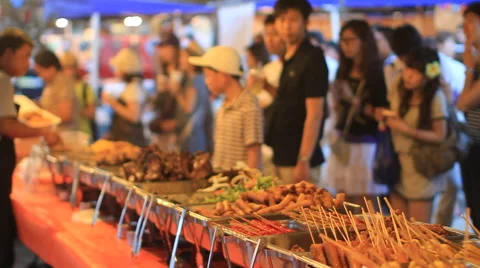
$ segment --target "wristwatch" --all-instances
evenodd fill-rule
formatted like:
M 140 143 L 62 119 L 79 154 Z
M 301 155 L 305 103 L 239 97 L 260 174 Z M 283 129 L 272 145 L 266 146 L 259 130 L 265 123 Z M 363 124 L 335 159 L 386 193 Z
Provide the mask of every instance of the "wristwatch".
M 300 162 L 308 162 L 310 161 L 310 157 L 303 155 L 299 155 L 297 161 Z
M 476 73 L 476 69 L 474 68 L 467 68 L 466 71 L 467 75 L 468 73 L 475 74 Z

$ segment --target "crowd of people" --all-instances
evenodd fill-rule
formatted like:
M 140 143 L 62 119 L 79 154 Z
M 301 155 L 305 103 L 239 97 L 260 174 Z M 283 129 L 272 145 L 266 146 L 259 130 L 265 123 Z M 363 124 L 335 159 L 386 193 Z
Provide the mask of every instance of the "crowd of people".
M 204 51 L 193 41 L 184 48 L 172 33 L 162 39 L 156 48 L 161 68 L 157 77 L 155 95 L 150 97 L 142 87 L 142 64 L 135 50 L 122 48 L 110 63 L 116 75 L 125 84 L 122 93 L 117 97 L 104 93 L 98 98 L 113 109 L 112 125 L 105 139 L 127 141 L 140 146 L 156 144 L 163 149 L 191 152 L 206 151 L 213 153 L 213 166 L 219 170 L 228 170 L 242 162 L 250 167 L 262 169 L 264 165 L 273 163 L 273 173 L 285 184 L 307 180 L 336 192 L 346 192 L 350 202 L 363 204 L 363 197 L 389 196 L 393 206 L 419 221 L 431 222 L 434 198 L 441 193 L 441 200 L 433 221 L 450 226 L 458 189 L 457 182 L 461 177 L 468 207 L 472 209 L 471 217 L 475 226 L 480 227 L 480 201 L 476 192 L 480 190 L 480 123 L 480 2 L 471 3 L 464 12 L 465 53 L 459 62 L 455 58 L 455 35 L 443 32 L 433 39 L 425 40 L 414 26 L 407 24 L 393 29 L 385 26 L 370 25 L 364 20 L 349 20 L 342 27 L 338 46 L 325 40 L 320 32 L 307 32 L 307 24 L 313 9 L 307 0 L 278 0 L 274 8 L 275 12 L 264 20 L 264 35 L 245 49 L 248 72 L 244 70 L 241 55 L 231 47 L 217 46 Z M 1 170 L 1 215 L 12 215 L 8 196 L 11 190 L 11 175 L 15 166 L 13 137 L 44 136 L 49 143 L 58 142 L 58 134 L 48 129 L 32 129 L 17 121 L 10 78 L 25 74 L 34 44 L 21 30 L 11 29 L 0 34 L 0 151 L 2 155 Z M 47 83 L 38 105 L 63 119 L 59 130 L 80 130 L 94 137 L 95 129 L 94 120 L 97 97 L 92 88 L 78 76 L 78 60 L 70 51 L 59 57 L 48 50 L 41 50 L 34 55 L 35 71 Z M 442 170 L 425 171 L 419 160 L 445 156 L 421 154 L 426 147 L 448 148 L 441 152 L 449 153 L 452 136 L 461 122 L 466 122 L 472 142 L 467 152 Z M 398 162 L 398 169 L 391 167 L 386 174 L 391 178 L 379 178 L 375 172 L 380 147 L 390 140 L 394 149 L 389 157 Z M 148 108 L 156 112 L 155 118 L 147 124 L 142 123 L 142 114 Z M 217 112 L 212 110 L 211 101 L 223 97 L 223 103 Z M 0 249 L 12 241 L 11 237 L 3 237 L 9 232 L 2 232 Z M 12 229 L 9 217 L 1 217 L 2 226 Z M 273 157 L 265 160 L 264 146 L 273 150 Z M 2 250 L 0 263 L 8 263 L 9 253 Z M 331 153 L 324 156 L 321 145 L 329 147 Z

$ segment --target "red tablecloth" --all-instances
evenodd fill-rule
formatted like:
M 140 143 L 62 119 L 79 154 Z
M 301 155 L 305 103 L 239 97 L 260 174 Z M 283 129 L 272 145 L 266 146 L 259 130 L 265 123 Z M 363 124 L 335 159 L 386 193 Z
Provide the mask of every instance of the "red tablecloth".
M 126 241 L 116 239 L 116 228 L 106 223 L 100 222 L 94 226 L 82 223 L 71 222 L 72 209 L 68 203 L 59 201 L 54 194 L 54 189 L 49 180 L 41 180 L 36 194 L 26 191 L 22 181 L 14 177 L 14 187 L 11 197 L 17 224 L 19 239 L 29 248 L 45 261 L 55 267 L 83 268 L 88 267 L 166 267 L 166 252 L 157 252 L 153 253 L 145 250 L 141 251 L 139 257 L 131 258 L 131 250 Z

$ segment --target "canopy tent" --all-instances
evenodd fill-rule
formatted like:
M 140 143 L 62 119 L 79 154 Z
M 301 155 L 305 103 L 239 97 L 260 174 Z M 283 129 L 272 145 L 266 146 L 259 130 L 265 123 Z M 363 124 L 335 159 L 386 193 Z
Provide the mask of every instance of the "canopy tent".
M 45 11 L 46 15 L 54 14 L 58 16 L 69 18 L 75 18 L 88 17 L 93 13 L 97 12 L 103 16 L 110 16 L 130 14 L 143 14 L 150 15 L 162 13 L 172 13 L 178 11 L 185 13 L 207 13 L 215 11 L 215 6 L 224 3 L 228 3 L 233 1 L 219 1 L 199 0 L 194 3 L 189 3 L 185 1 L 177 2 L 165 0 L 117 0 L 113 1 L 109 0 L 44 0 Z M 313 6 L 317 7 L 332 6 L 343 6 L 349 8 L 377 8 L 400 7 L 431 6 L 444 3 L 464 4 L 473 1 L 471 0 L 383 0 L 310 0 Z M 275 4 L 276 0 L 261 0 L 256 2 L 256 8 L 271 7 Z
M 63 17 L 71 19 L 91 16 L 94 13 L 98 13 L 103 16 L 112 16 L 126 14 L 141 14 L 152 15 L 162 13 L 173 13 L 179 11 L 183 13 L 200 13 L 213 12 L 214 8 L 204 4 L 180 3 L 172 3 L 172 1 L 150 0 L 74 0 L 44 0 L 44 9 L 47 16 L 54 14 L 59 17 Z

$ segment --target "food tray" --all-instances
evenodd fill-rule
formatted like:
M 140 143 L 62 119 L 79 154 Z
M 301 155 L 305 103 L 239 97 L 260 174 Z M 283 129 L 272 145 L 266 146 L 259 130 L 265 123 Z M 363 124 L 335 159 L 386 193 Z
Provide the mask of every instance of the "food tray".
M 229 220 L 235 217 L 229 216 L 214 218 L 206 217 L 194 211 L 201 208 L 211 209 L 215 208 L 215 204 L 204 204 L 202 205 L 198 205 L 186 206 L 188 212 L 183 229 L 183 233 L 186 240 L 190 243 L 198 243 L 201 247 L 205 249 L 210 250 L 211 244 L 211 240 L 213 236 L 215 226 L 214 224 L 224 225 L 228 224 Z M 271 214 L 261 215 L 265 218 L 269 220 L 281 221 L 282 220 L 288 220 L 289 218 L 281 213 L 275 213 Z M 247 215 L 243 218 L 252 219 L 255 218 L 250 215 Z M 219 250 L 218 244 L 216 245 L 214 250 Z M 175 222 L 173 228 L 179 223 Z M 301 228 L 304 228 L 303 224 Z
M 121 204 L 122 205 L 124 204 L 129 192 L 131 188 L 134 188 L 133 184 L 129 183 L 122 179 L 117 177 L 113 177 L 110 182 L 109 188 L 108 186 L 107 189 L 107 193 L 108 193 L 116 197 L 117 203 Z
M 464 240 L 465 232 L 454 228 L 448 227 L 444 226 L 446 227 L 444 227 L 447 232 L 447 236 L 444 238 L 454 242 L 459 240 L 463 241 Z M 469 235 L 470 239 L 475 239 L 473 240 L 480 239 L 476 234 L 470 233 Z
M 304 255 L 310 251 L 310 247 L 313 243 L 309 232 L 308 232 L 287 233 L 289 234 L 269 236 L 265 237 L 267 245 L 263 253 L 259 255 L 258 262 L 264 265 L 273 264 L 273 267 L 297 267 L 301 266 L 301 263 L 295 255 Z M 306 251 L 304 253 L 300 253 L 291 251 L 292 247 L 298 245 Z M 318 238 L 318 232 L 313 232 L 314 236 Z
M 306 227 L 298 223 L 290 223 L 290 220 L 284 220 L 282 221 L 288 224 L 295 224 L 296 228 L 300 232 L 277 235 L 270 235 L 261 237 L 266 240 L 266 247 L 259 251 L 255 264 L 259 267 L 269 267 L 269 263 L 274 265 L 271 267 L 284 267 L 284 265 L 293 264 L 297 266 L 285 266 L 288 267 L 298 267 L 301 262 L 297 263 L 295 258 L 293 258 L 293 254 L 290 250 L 282 249 L 282 247 L 275 247 L 271 248 L 269 244 L 277 244 L 286 248 L 290 245 L 293 247 L 293 242 L 304 243 L 300 246 L 308 244 L 308 250 L 312 242 L 309 232 L 302 231 Z M 260 237 L 249 237 L 243 234 L 228 228 L 228 225 L 221 228 L 223 232 L 222 240 L 224 257 L 228 259 L 233 263 L 245 267 L 249 267 L 255 251 L 256 243 L 259 241 Z M 318 232 L 314 232 L 314 235 L 318 236 Z
M 43 110 L 31 100 L 27 97 L 23 95 L 14 95 L 14 102 L 20 106 L 19 115 L 18 117 L 21 122 L 33 128 L 41 128 L 59 125 L 62 122 L 60 118 L 47 111 Z M 27 121 L 29 120 L 24 120 L 22 115 L 28 112 L 36 112 L 42 115 L 43 117 L 48 119 L 48 122 L 34 123 Z
M 170 194 L 193 193 L 199 189 L 204 188 L 208 185 L 208 180 L 184 180 L 182 181 L 167 181 L 147 182 L 135 183 L 136 186 L 151 194 L 166 195 Z
M 109 172 L 115 175 L 115 176 L 122 177 L 123 180 L 123 178 L 121 170 L 121 166 L 111 166 L 99 165 L 98 168 L 107 172 Z
M 213 203 L 208 203 L 204 201 L 206 197 L 215 197 L 214 193 L 206 193 L 196 192 L 194 193 L 186 193 L 172 194 L 164 195 L 162 198 L 176 204 L 184 206 L 202 205 L 207 204 L 211 204 Z
M 96 187 L 96 184 L 94 180 L 95 169 L 85 165 L 80 165 L 79 170 L 79 174 L 78 172 L 79 177 L 79 181 L 91 187 Z

